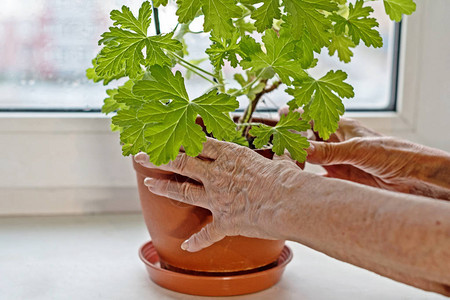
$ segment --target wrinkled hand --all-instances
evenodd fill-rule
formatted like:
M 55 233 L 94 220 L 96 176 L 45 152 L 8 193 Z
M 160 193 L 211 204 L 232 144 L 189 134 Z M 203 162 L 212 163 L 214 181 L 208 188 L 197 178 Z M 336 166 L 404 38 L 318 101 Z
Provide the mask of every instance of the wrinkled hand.
M 363 126 L 358 121 L 342 118 L 337 131 L 327 142 L 317 142 L 311 141 L 311 146 L 308 150 L 307 162 L 322 165 L 328 172 L 327 176 L 356 182 L 389 190 L 443 199 L 450 199 L 450 155 L 442 151 L 395 138 L 383 136 Z
M 144 153 L 140 153 L 135 156 L 135 161 L 149 168 L 156 168 L 177 173 L 195 180 L 197 184 L 191 181 L 181 182 L 162 179 L 146 178 L 145 183 L 151 192 L 163 196 L 176 200 L 205 208 L 211 211 L 213 216 L 213 221 L 182 244 L 183 249 L 193 252 L 209 246 L 227 236 L 241 235 L 249 237 L 272 239 L 284 239 L 281 226 L 275 225 L 275 220 L 280 220 L 278 207 L 283 206 L 283 201 L 292 188 L 301 184 L 299 177 L 301 170 L 295 163 L 282 159 L 270 160 L 245 147 L 208 138 L 204 145 L 202 153 L 197 157 L 190 157 L 183 153 L 178 154 L 178 158 L 168 164 L 157 167 L 149 162 L 149 157 Z

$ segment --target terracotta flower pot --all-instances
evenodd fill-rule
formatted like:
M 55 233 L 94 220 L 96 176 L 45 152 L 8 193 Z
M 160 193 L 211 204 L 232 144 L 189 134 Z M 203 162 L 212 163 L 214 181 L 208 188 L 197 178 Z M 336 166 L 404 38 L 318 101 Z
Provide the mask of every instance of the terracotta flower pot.
M 133 165 L 136 171 L 141 204 L 145 221 L 153 243 L 156 249 L 163 267 L 181 272 L 194 273 L 199 272 L 224 273 L 247 272 L 251 270 L 272 266 L 277 260 L 284 246 L 285 241 L 273 240 L 266 240 L 239 236 L 227 237 L 211 246 L 195 253 L 191 253 L 181 249 L 181 244 L 193 234 L 212 221 L 212 215 L 210 211 L 203 208 L 185 204 L 167 198 L 152 194 L 144 184 L 144 179 L 148 177 L 157 178 L 169 178 L 184 181 L 188 178 L 172 173 L 146 168 L 133 161 Z M 254 119 L 254 121 L 268 123 L 273 126 L 276 122 L 270 120 Z M 198 118 L 197 123 L 202 126 L 202 120 Z M 267 153 L 260 153 L 267 157 Z
M 202 272 L 240 272 L 270 266 L 277 260 L 284 246 L 284 241 L 265 240 L 238 236 L 225 238 L 217 243 L 196 253 L 191 253 L 183 250 L 179 247 L 185 240 L 198 231 L 212 220 L 211 212 L 203 208 L 185 204 L 160 196 L 151 193 L 144 184 L 144 179 L 148 177 L 159 178 L 170 178 L 182 181 L 187 179 L 179 175 L 147 168 L 133 162 L 137 175 L 138 187 L 143 214 L 149 232 L 162 264 L 166 268 L 189 273 Z

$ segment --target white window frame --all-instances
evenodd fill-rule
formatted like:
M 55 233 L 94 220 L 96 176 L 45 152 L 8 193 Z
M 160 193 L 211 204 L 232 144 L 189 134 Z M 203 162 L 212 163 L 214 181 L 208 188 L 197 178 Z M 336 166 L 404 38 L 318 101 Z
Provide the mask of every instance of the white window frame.
M 139 206 L 135 180 L 130 159 L 121 156 L 118 135 L 110 131 L 110 118 L 98 113 L 9 113 L 0 113 L 0 209 L 0 215 L 73 214 L 109 212 L 138 211 Z M 383 133 L 408 139 L 450 152 L 449 116 L 450 112 L 450 87 L 448 71 L 450 67 L 450 37 L 450 19 L 446 18 L 445 12 L 450 11 L 450 0 L 417 0 L 417 12 L 411 17 L 405 19 L 402 27 L 397 112 L 350 112 L 345 115 L 360 120 L 362 123 Z

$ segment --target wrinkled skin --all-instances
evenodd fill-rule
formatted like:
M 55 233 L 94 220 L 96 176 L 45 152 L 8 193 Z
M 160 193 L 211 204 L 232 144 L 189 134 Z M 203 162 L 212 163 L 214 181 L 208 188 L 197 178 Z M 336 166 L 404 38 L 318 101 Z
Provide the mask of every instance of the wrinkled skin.
M 326 177 L 338 178 L 388 190 L 418 195 L 445 200 L 450 200 L 450 155 L 443 151 L 427 147 L 396 138 L 384 136 L 370 129 L 365 127 L 355 120 L 342 118 L 339 123 L 339 129 L 325 142 L 315 141 L 310 141 L 311 146 L 308 150 L 307 162 L 323 166 L 327 172 Z M 280 110 L 280 114 L 286 114 L 288 110 L 284 108 Z M 316 132 L 315 139 L 320 140 Z
M 209 209 L 213 215 L 213 222 L 209 224 L 183 244 L 182 248 L 189 251 L 197 251 L 210 245 L 220 240 L 226 236 L 241 235 L 251 237 L 271 239 L 280 239 L 280 233 L 276 232 L 270 221 L 283 203 L 281 199 L 286 189 L 297 187 L 301 184 L 300 174 L 301 170 L 295 163 L 282 157 L 276 157 L 272 160 L 268 159 L 245 147 L 208 138 L 202 153 L 199 157 L 190 157 L 183 153 L 179 154 L 177 159 L 158 168 L 180 174 L 196 180 L 198 184 L 187 181 L 181 182 L 148 178 L 144 181 L 151 192 L 173 199 Z M 149 162 L 149 157 L 144 153 L 140 153 L 134 157 L 137 162 L 149 168 L 156 167 Z
M 325 177 L 302 171 L 292 160 L 269 160 L 249 149 L 234 144 L 208 139 L 200 156 L 193 158 L 181 153 L 175 160 L 166 165 L 157 167 L 149 163 L 149 157 L 143 153 L 136 155 L 135 160 L 144 166 L 174 172 L 192 179 L 185 182 L 148 178 L 144 181 L 151 192 L 183 202 L 203 207 L 212 211 L 213 221 L 182 244 L 183 249 L 194 252 L 203 249 L 227 236 L 238 235 L 270 239 L 284 239 L 298 242 L 338 259 L 372 271 L 384 276 L 427 290 L 450 295 L 450 260 L 450 202 L 443 201 L 361 185 L 351 181 Z M 312 154 L 323 159 L 331 156 L 321 155 L 319 145 Z M 353 149 L 364 157 L 365 152 L 356 148 L 365 146 L 360 144 Z M 396 146 L 399 151 L 412 148 Z M 375 169 L 377 173 L 389 169 Z M 316 143 L 320 145 L 331 145 L 331 143 Z M 374 161 L 380 165 L 384 161 Z

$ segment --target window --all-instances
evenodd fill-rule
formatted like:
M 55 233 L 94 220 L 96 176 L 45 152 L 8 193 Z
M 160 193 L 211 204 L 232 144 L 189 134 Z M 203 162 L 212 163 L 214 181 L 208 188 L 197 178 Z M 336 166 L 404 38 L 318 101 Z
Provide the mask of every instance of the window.
M 27 111 L 99 111 L 105 96 L 105 87 L 88 81 L 85 77 L 85 70 L 99 49 L 96 43 L 101 33 L 105 31 L 110 24 L 109 11 L 125 4 L 136 11 L 142 1 L 106 0 L 79 0 L 75 1 L 53 0 L 3 0 L 0 15 L 0 88 L 0 110 Z M 322 76 L 327 69 L 344 69 L 349 75 L 348 82 L 354 86 L 356 95 L 354 99 L 343 101 L 349 110 L 393 110 L 395 102 L 396 74 L 398 41 L 399 26 L 390 21 L 385 14 L 382 1 L 369 2 L 374 7 L 384 42 L 383 49 L 376 49 L 360 46 L 354 50 L 354 56 L 351 64 L 340 63 L 336 57 L 329 58 L 325 48 L 320 56 L 321 60 L 317 68 L 312 71 L 313 75 Z M 207 36 L 189 34 L 186 38 L 190 54 L 187 59 L 205 56 L 202 51 L 209 43 Z M 289 98 L 281 88 L 266 96 L 260 107 L 273 110 L 287 102 Z M 176 23 L 174 19 L 174 6 L 169 6 L 160 10 L 163 31 L 170 31 Z M 195 94 L 203 90 L 204 82 L 194 75 L 188 84 L 189 93 Z M 232 82 L 230 66 L 225 66 L 225 74 L 229 82 Z M 245 100 L 241 99 L 241 106 L 245 105 Z M 200 21 L 197 27 L 201 28 Z
M 16 72 L 10 60 L 6 70 L 5 48 L 13 52 L 18 51 L 12 41 L 12 34 L 3 35 L 6 19 L 10 21 L 18 15 L 28 16 L 31 8 L 45 3 L 67 5 L 71 3 L 92 9 L 102 8 L 95 13 L 106 23 L 94 35 L 88 34 L 83 35 L 89 40 L 90 53 L 75 71 L 84 81 L 84 70 L 97 50 L 95 45 L 98 35 L 109 25 L 105 18 L 112 7 L 118 7 L 123 3 L 140 5 L 140 1 L 113 0 L 75 0 L 69 1 L 45 0 L 1 0 L 0 21 L 0 109 L 39 109 L 36 113 L 0 112 L 0 139 L 5 147 L 0 147 L 0 215 L 18 215 L 80 213 L 139 210 L 135 185 L 136 183 L 129 158 L 122 158 L 117 132 L 111 132 L 109 118 L 97 113 L 80 113 L 78 110 L 98 108 L 104 96 L 104 89 L 100 84 L 98 95 L 86 93 L 81 105 L 64 106 L 71 108 L 77 107 L 78 111 L 71 113 L 49 113 L 42 110 L 57 110 L 63 107 L 57 96 L 43 104 L 32 98 L 34 88 L 38 85 L 36 77 L 25 77 L 26 73 Z M 436 0 L 432 3 L 425 1 L 417 1 L 417 11 L 402 22 L 401 51 L 399 62 L 398 98 L 396 111 L 349 112 L 345 115 L 357 119 L 367 126 L 385 134 L 404 138 L 450 152 L 450 140 L 448 136 L 448 117 L 450 113 L 450 89 L 448 71 L 450 67 L 450 42 L 448 31 L 450 20 L 445 12 L 450 11 L 450 0 Z M 386 55 L 387 77 L 391 67 L 389 62 L 394 56 L 392 44 L 389 40 L 382 52 Z M 12 82 L 24 91 L 15 91 L 15 97 L 4 87 Z M 388 25 L 388 30 L 383 32 L 393 39 L 393 25 Z M 84 85 L 80 84 L 65 90 L 67 94 Z M 345 102 L 362 103 L 361 98 Z M 30 52 L 32 48 L 24 47 L 21 51 Z M 19 25 L 30 29 L 37 25 Z M 389 78 L 385 78 L 385 86 L 390 86 Z M 72 84 L 66 79 L 62 79 L 68 87 Z M 21 82 L 21 80 L 35 80 L 35 82 Z M 22 58 L 23 64 L 31 62 Z M 97 106 L 92 105 L 92 101 L 97 101 Z M 272 100 L 278 99 L 272 94 Z M 375 4 L 381 1 L 367 3 Z M 69 6 L 75 11 L 76 7 Z

